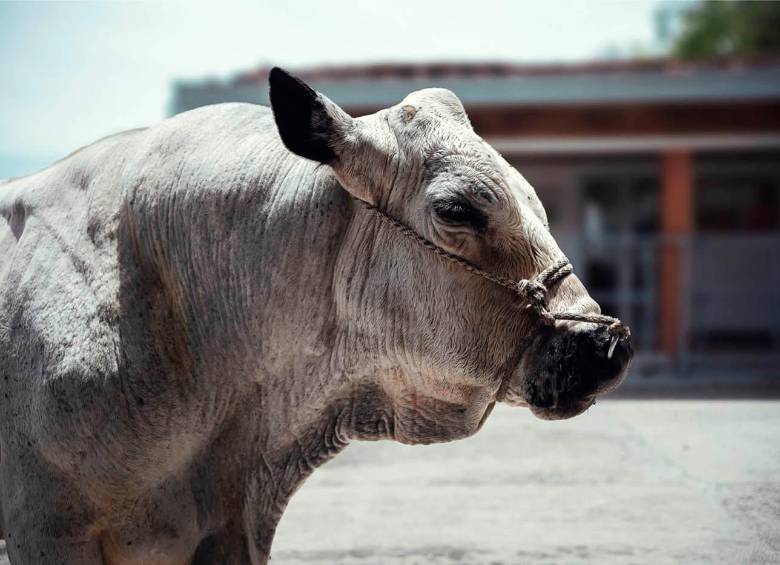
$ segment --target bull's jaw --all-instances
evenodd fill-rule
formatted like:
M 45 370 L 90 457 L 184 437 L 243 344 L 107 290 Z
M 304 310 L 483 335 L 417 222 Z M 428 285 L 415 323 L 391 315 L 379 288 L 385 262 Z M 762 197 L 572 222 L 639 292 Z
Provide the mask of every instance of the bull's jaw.
M 532 413 L 536 417 L 543 420 L 558 420 L 571 418 L 579 415 L 583 413 L 595 403 L 595 396 L 590 396 L 580 400 L 575 399 L 567 401 L 561 401 L 552 406 L 539 406 L 528 402 L 520 387 L 514 387 L 510 385 L 506 390 L 502 399 L 502 402 L 513 407 L 519 407 L 528 408 Z
M 409 386 L 403 378 L 395 376 L 364 384 L 354 390 L 350 410 L 351 416 L 348 420 L 350 429 L 343 430 L 350 438 L 366 440 L 391 439 L 409 445 L 446 442 L 471 436 L 479 430 L 486 420 L 494 405 L 494 393 L 487 388 L 469 387 L 452 387 L 443 395 L 440 390 L 434 393 Z
M 568 402 L 559 404 L 553 407 L 541 407 L 529 405 L 529 408 L 536 417 L 543 420 L 560 420 L 572 418 L 581 414 L 588 410 L 595 402 L 595 398 L 585 399 L 586 400 Z
M 574 377 L 570 375 L 561 375 L 559 379 L 553 380 L 540 378 L 538 374 L 529 369 L 528 363 L 524 361 L 520 366 L 502 391 L 501 401 L 511 406 L 528 408 L 537 418 L 545 420 L 558 420 L 571 418 L 583 413 L 595 403 L 595 394 L 580 395 L 574 390 L 567 390 L 563 384 L 568 380 L 562 377 Z
M 514 394 L 508 394 L 502 401 L 511 406 L 528 408 L 532 413 L 536 417 L 543 420 L 555 420 L 568 419 L 580 415 L 595 404 L 595 396 L 587 397 L 581 400 L 562 401 L 552 406 L 538 406 L 530 403 Z

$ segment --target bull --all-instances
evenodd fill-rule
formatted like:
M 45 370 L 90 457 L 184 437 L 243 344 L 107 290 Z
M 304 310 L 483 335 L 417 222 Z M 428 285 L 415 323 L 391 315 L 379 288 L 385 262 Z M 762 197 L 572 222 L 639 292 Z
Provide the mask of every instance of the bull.
M 450 441 L 476 433 L 497 401 L 526 407 L 545 420 L 579 415 L 624 378 L 632 354 L 629 334 L 603 315 L 566 262 L 549 229 L 545 211 L 530 184 L 474 131 L 459 99 L 446 89 L 424 89 L 373 115 L 356 118 L 281 69 L 270 72 L 271 109 L 249 104 L 216 105 L 180 114 L 157 125 L 108 137 L 76 152 L 41 172 L 0 184 L 0 514 L 12 564 L 102 564 L 267 563 L 276 525 L 292 495 L 310 473 L 354 440 L 390 439 L 411 445 Z

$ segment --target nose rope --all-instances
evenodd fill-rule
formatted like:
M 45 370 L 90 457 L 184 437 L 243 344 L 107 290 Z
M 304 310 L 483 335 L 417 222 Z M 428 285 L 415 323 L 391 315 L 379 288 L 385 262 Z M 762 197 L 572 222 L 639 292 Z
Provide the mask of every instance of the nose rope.
M 553 326 L 556 321 L 574 321 L 605 325 L 612 337 L 608 352 L 608 358 L 611 358 L 619 338 L 630 336 L 630 328 L 617 318 L 601 314 L 569 312 L 550 312 L 547 306 L 547 296 L 549 288 L 573 272 L 573 268 L 567 258 L 563 257 L 530 279 L 515 280 L 481 269 L 462 257 L 452 254 L 424 237 L 402 222 L 377 207 L 359 199 L 353 198 L 373 215 L 392 227 L 404 236 L 449 262 L 459 265 L 467 271 L 508 289 L 518 296 L 525 308 L 533 311 L 543 324 Z

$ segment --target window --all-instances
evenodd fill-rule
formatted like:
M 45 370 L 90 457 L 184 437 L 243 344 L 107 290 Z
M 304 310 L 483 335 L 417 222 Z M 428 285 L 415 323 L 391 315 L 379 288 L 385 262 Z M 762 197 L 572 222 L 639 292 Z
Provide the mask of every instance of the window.
M 698 178 L 696 197 L 696 219 L 699 230 L 706 232 L 747 232 L 756 233 L 777 231 L 780 224 L 780 186 L 776 180 L 769 176 L 744 174 L 709 174 Z
M 637 346 L 647 350 L 653 347 L 656 333 L 654 313 L 656 298 L 656 279 L 657 263 L 655 235 L 659 227 L 658 214 L 658 178 L 652 174 L 636 173 L 624 167 L 584 178 L 582 188 L 583 261 L 585 282 L 594 299 L 600 304 L 604 313 L 618 317 L 631 326 Z

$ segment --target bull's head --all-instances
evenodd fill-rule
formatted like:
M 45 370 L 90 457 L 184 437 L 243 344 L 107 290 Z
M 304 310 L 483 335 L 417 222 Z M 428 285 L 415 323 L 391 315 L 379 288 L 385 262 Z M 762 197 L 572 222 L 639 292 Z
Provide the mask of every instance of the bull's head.
M 623 379 L 632 354 L 629 338 L 621 337 L 615 344 L 606 326 L 579 321 L 540 326 L 537 315 L 518 301 L 518 295 L 436 255 L 357 206 L 339 253 L 334 280 L 334 301 L 341 335 L 346 336 L 345 370 L 364 393 L 362 417 L 373 423 L 352 432 L 360 437 L 380 419 L 397 440 L 414 443 L 460 438 L 477 430 L 497 400 L 528 408 L 545 420 L 573 417 L 592 405 L 596 396 L 615 388 Z M 270 76 L 272 106 L 282 140 L 293 153 L 329 166 L 349 194 L 384 211 L 435 245 L 487 271 L 509 279 L 529 279 L 563 257 L 549 230 L 545 211 L 532 186 L 474 131 L 460 101 L 450 90 L 426 89 L 411 94 L 398 105 L 365 117 L 353 119 L 331 101 L 278 68 Z M 547 309 L 593 315 L 601 311 L 576 276 L 570 275 L 548 289 Z

